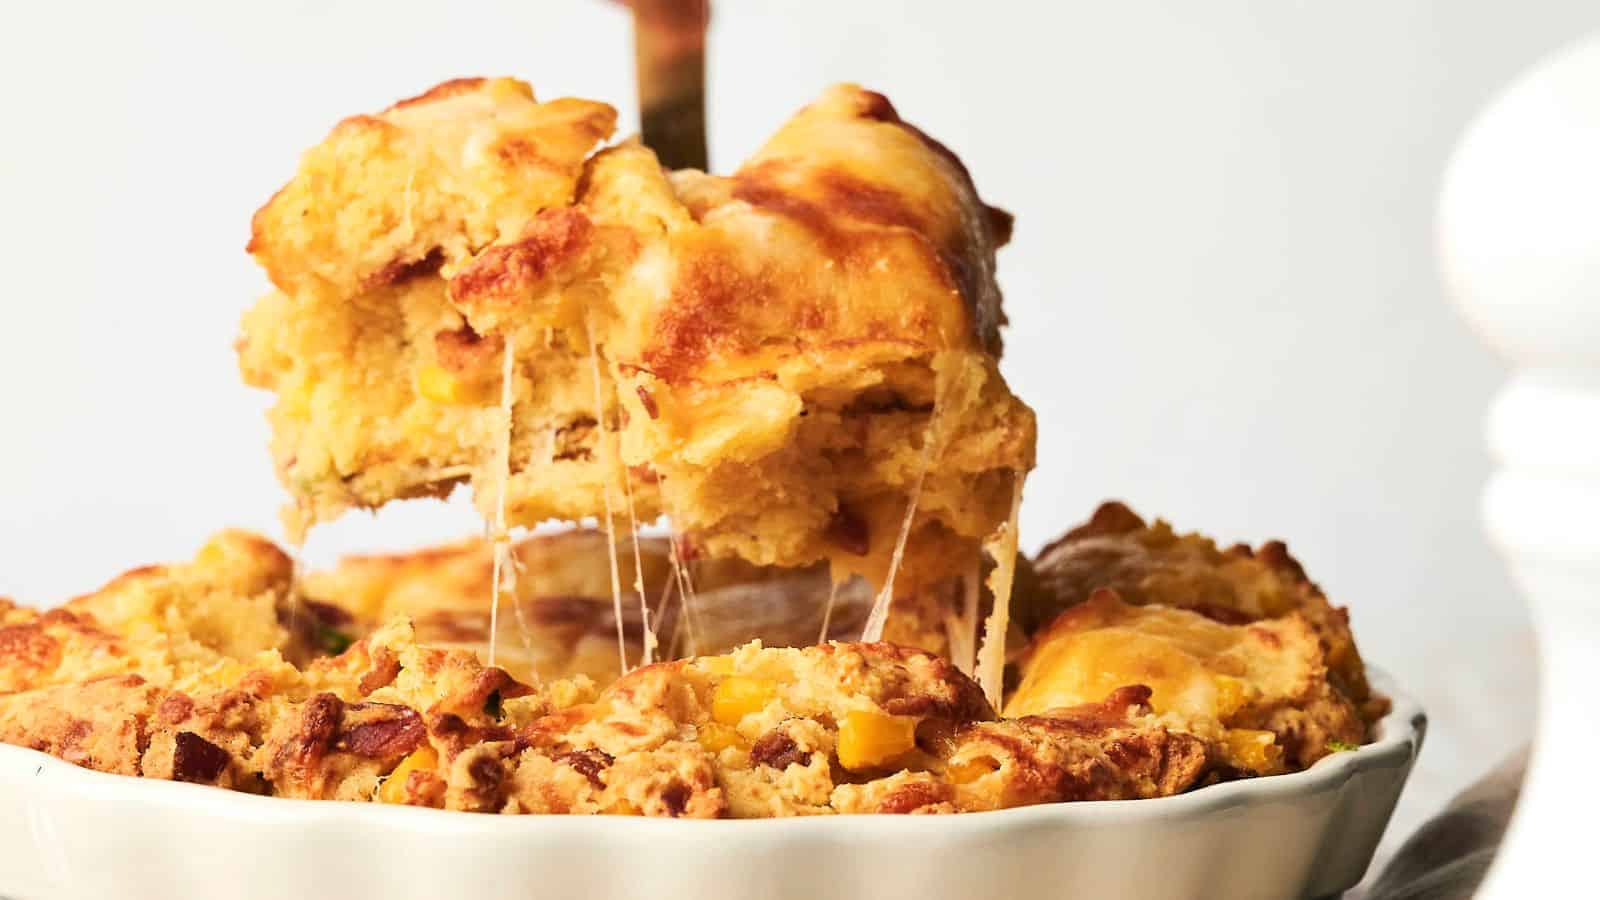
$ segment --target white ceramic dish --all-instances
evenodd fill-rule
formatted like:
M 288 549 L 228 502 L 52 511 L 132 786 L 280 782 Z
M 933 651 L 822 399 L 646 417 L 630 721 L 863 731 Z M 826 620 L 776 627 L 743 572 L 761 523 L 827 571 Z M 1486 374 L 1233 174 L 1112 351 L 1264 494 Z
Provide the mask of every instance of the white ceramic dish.
M 1108 900 L 1331 897 L 1359 882 L 1370 861 L 1422 742 L 1426 719 L 1420 708 L 1379 676 L 1374 683 L 1395 699 L 1373 742 L 1355 751 L 1332 755 L 1305 772 L 1218 785 L 1158 800 L 1061 804 L 955 816 L 862 816 L 746 821 L 679 821 L 616 817 L 488 816 L 363 804 L 283 800 L 91 772 L 33 751 L 0 745 L 0 896 L 13 900 L 309 900 L 333 898 L 505 900 L 531 898 L 702 900 L 773 898 L 872 898 L 876 900 L 1081 897 Z

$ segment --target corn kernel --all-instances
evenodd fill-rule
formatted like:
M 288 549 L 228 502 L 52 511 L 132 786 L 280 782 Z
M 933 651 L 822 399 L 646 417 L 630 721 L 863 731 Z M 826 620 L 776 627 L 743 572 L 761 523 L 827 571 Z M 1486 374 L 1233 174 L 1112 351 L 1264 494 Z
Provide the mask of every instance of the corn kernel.
M 382 802 L 394 804 L 404 804 L 407 798 L 406 785 L 412 771 L 431 771 L 437 768 L 439 760 L 438 755 L 432 746 L 425 744 L 405 757 L 384 781 L 379 791 L 379 798 Z
M 951 765 L 946 770 L 945 775 L 953 784 L 968 784 L 999 770 L 999 763 L 991 757 L 984 756 L 964 762 Z
M 776 687 L 771 681 L 741 676 L 729 676 L 718 682 L 712 696 L 712 717 L 716 722 L 730 726 L 736 725 L 747 715 L 759 712 L 776 697 Z
M 917 721 L 916 717 L 894 716 L 864 711 L 850 711 L 840 727 L 837 750 L 840 763 L 847 770 L 859 770 L 879 766 L 915 747 L 915 732 Z
M 416 389 L 419 394 L 430 401 L 441 404 L 456 404 L 467 403 L 474 399 L 474 393 L 461 378 L 436 364 L 428 364 L 418 370 L 416 376 Z
M 723 750 L 732 747 L 745 748 L 748 742 L 737 730 L 729 726 L 709 721 L 697 729 L 697 739 L 702 746 L 712 753 L 719 753 Z
M 1263 774 L 1273 773 L 1280 767 L 1283 750 L 1276 743 L 1276 736 L 1270 731 L 1243 729 L 1233 729 L 1226 732 L 1224 741 L 1235 764 L 1242 768 Z
M 1225 675 L 1218 675 L 1213 678 L 1216 690 L 1216 709 L 1218 717 L 1225 720 L 1237 713 L 1245 704 L 1247 697 L 1247 688 L 1245 682 L 1238 678 Z
M 218 539 L 212 539 L 202 546 L 195 556 L 193 561 L 198 565 L 204 567 L 213 567 L 221 565 L 226 559 L 226 551 Z
M 701 667 L 711 674 L 721 676 L 733 675 L 734 669 L 733 659 L 728 656 L 709 656 L 699 660 Z

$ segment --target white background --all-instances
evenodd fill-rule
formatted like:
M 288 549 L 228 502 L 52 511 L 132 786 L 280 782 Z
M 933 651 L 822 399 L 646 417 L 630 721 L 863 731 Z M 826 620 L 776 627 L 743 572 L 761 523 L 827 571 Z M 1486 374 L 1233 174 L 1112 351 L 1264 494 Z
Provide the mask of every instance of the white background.
M 1391 839 L 1526 736 L 1532 650 L 1522 608 L 1476 525 L 1476 497 L 1489 467 L 1479 439 L 1482 412 L 1504 373 L 1449 311 L 1436 283 L 1431 228 L 1438 174 L 1453 140 L 1490 93 L 1530 61 L 1600 23 L 1594 3 L 1413 0 L 1007 3 L 723 0 L 710 47 L 713 167 L 729 168 L 826 82 L 855 79 L 890 95 L 902 113 L 962 154 L 987 199 L 1018 214 L 1016 241 L 1000 258 L 1011 320 L 1005 373 L 1041 416 L 1040 466 L 1028 486 L 1023 541 L 1035 548 L 1109 496 L 1231 540 L 1282 536 L 1336 599 L 1349 605 L 1365 653 L 1419 693 L 1435 717 L 1429 743 Z M 277 489 L 266 452 L 265 397 L 239 384 L 230 345 L 240 313 L 266 283 L 243 252 L 250 214 L 292 171 L 297 154 L 345 114 L 373 109 L 453 75 L 518 74 L 546 97 L 576 94 L 609 100 L 634 122 L 627 16 L 602 0 L 486 2 L 281 2 L 258 4 L 147 2 L 8 5 L 0 38 L 0 233 L 5 299 L 0 321 L 0 594 L 52 603 L 138 563 L 187 556 L 210 530 L 233 523 L 276 533 Z M 461 535 L 475 525 L 460 505 L 410 504 L 373 520 L 357 515 L 313 535 L 310 560 Z

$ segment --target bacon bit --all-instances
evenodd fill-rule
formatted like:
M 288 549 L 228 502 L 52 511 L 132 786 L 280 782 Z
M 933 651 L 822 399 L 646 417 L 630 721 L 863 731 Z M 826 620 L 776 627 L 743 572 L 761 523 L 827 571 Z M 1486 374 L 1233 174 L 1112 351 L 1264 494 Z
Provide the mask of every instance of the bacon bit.
M 413 708 L 397 705 L 372 703 L 351 705 L 347 712 L 362 719 L 359 723 L 348 729 L 340 736 L 337 746 L 359 756 L 375 759 L 390 759 L 402 757 L 419 747 L 427 734 L 421 717 Z
M 691 793 L 690 788 L 680 780 L 674 779 L 661 791 L 661 799 L 671 817 L 680 817 L 685 810 Z
M 492 756 L 486 755 L 480 755 L 471 762 L 468 767 L 468 773 L 479 788 L 492 792 L 498 788 L 505 776 L 505 771 L 499 760 Z
M 650 391 L 640 384 L 636 389 L 636 393 L 642 406 L 651 420 L 656 420 L 659 416 L 659 408 Z
M 859 514 L 845 506 L 840 506 L 831 519 L 823 534 L 832 544 L 853 555 L 862 556 L 866 555 L 870 548 L 870 533 L 868 524 Z
M 750 752 L 750 758 L 753 764 L 767 766 L 782 771 L 792 764 L 804 766 L 810 764 L 812 753 L 801 750 L 789 734 L 779 729 L 775 729 L 765 734 L 752 745 Z
M 369 289 L 400 284 L 417 277 L 437 273 L 444 263 L 443 252 L 438 248 L 434 248 L 420 259 L 395 258 L 362 280 L 363 287 Z
M 599 790 L 605 787 L 600 775 L 614 763 L 614 757 L 596 748 L 565 752 L 553 758 L 555 763 L 567 765 L 584 775 L 595 789 Z
M 371 653 L 373 668 L 359 679 L 358 688 L 363 697 L 392 683 L 399 673 L 400 665 L 398 658 L 392 651 L 385 647 L 374 647 Z
M 471 726 L 460 716 L 453 713 L 435 713 L 428 714 L 426 731 L 447 747 L 452 755 L 478 744 L 514 740 L 517 734 L 510 728 L 502 725 L 479 727 Z
M 189 731 L 181 731 L 176 734 L 173 762 L 173 780 L 194 783 L 214 783 L 226 768 L 230 758 L 226 751 L 205 739 Z
M 193 700 L 185 694 L 178 692 L 174 692 L 163 700 L 156 712 L 160 720 L 170 725 L 175 725 L 185 720 L 192 714 L 194 706 Z
M 657 484 L 660 480 L 660 476 L 654 469 L 647 465 L 637 465 L 629 468 L 630 474 L 642 483 L 649 484 Z
M 287 768 L 293 763 L 309 764 L 325 752 L 338 732 L 345 706 L 338 697 L 330 693 L 320 693 L 308 699 L 302 711 L 299 730 L 277 753 L 274 762 L 279 768 Z
M 470 726 L 458 715 L 451 713 L 440 713 L 430 716 L 431 726 L 429 730 L 438 734 L 442 737 L 448 737 L 466 734 L 471 730 Z

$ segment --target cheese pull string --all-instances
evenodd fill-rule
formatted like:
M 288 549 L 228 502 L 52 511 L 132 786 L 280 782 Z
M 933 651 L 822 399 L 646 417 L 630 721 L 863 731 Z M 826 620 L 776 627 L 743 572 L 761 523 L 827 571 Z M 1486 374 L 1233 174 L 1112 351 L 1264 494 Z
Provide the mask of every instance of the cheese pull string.
M 830 585 L 818 638 L 818 645 L 827 643 L 831 625 L 831 621 L 840 587 L 840 583 L 836 578 L 830 577 Z
M 935 365 L 935 401 L 924 430 L 923 447 L 919 470 L 910 490 L 906 507 L 885 579 L 875 599 L 861 636 L 863 642 L 876 642 L 881 640 L 893 600 L 894 585 L 914 523 L 927 475 L 942 454 L 946 439 L 944 425 L 952 388 L 951 377 L 944 368 Z
M 506 512 L 510 466 L 510 446 L 512 441 L 514 398 L 514 340 L 508 332 L 503 339 L 502 378 L 499 412 L 502 420 L 496 436 L 495 469 L 497 476 L 495 513 L 490 534 L 493 549 L 490 628 L 487 662 L 490 667 L 496 665 L 499 611 L 502 594 L 505 590 L 505 578 L 508 573 L 509 535 L 506 525 Z M 510 572 L 513 588 L 514 603 L 514 571 Z
M 1001 706 L 1004 672 L 1006 661 L 1006 639 L 1009 628 L 1010 600 L 1014 584 L 1018 544 L 1019 515 L 1024 474 L 1018 471 L 1013 473 L 1013 492 L 1010 516 L 1000 532 L 986 543 L 986 548 L 995 562 L 995 569 L 991 572 L 988 582 L 993 599 L 993 608 L 985 624 L 983 644 L 979 650 L 976 664 L 977 678 L 991 704 L 998 710 Z
M 633 585 L 638 599 L 642 633 L 642 652 L 639 666 L 647 666 L 653 664 L 659 643 L 653 627 L 645 588 L 643 563 L 639 540 L 639 527 L 632 483 L 632 470 L 624 460 L 619 459 L 623 472 L 623 484 L 630 527 L 630 535 L 634 565 Z M 613 386 L 618 406 L 622 405 L 621 389 L 617 381 L 613 378 Z
M 590 317 L 585 309 L 585 324 L 592 378 L 596 435 L 602 472 L 601 481 L 614 619 L 619 661 L 619 674 L 629 672 L 622 605 L 620 569 L 616 545 L 615 512 L 611 494 L 614 460 L 605 419 L 604 396 L 598 350 Z

